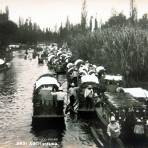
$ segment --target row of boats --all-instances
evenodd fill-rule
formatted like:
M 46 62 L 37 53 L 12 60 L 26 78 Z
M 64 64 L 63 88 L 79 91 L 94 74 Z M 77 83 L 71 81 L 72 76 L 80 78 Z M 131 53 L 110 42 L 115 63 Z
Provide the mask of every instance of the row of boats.
M 59 97 L 63 94 L 60 94 L 63 89 L 62 90 L 61 84 L 57 78 L 58 73 L 59 74 L 66 74 L 66 66 L 68 62 L 72 55 L 70 51 L 69 50 L 65 50 L 61 51 L 62 49 L 63 48 L 58 49 L 56 44 L 52 44 L 48 46 L 41 46 L 39 47 L 44 49 L 38 53 L 38 64 L 42 64 L 47 63 L 47 65 L 49 69 L 49 73 L 44 74 L 39 77 L 36 81 L 34 85 L 33 98 L 33 125 L 36 128 L 40 128 L 42 124 L 44 126 L 59 127 L 57 128 L 66 126 L 65 125 L 64 119 L 65 115 L 64 111 L 65 105 L 65 100 L 67 100 Z M 45 51 L 47 52 L 48 50 L 48 56 L 45 56 Z M 64 92 L 65 99 L 67 97 L 66 93 Z
M 109 122 L 111 116 L 115 116 L 117 121 L 121 124 L 121 132 L 123 136 L 132 136 L 138 134 L 142 135 L 146 137 L 148 136 L 148 91 L 140 87 L 132 88 L 126 88 L 124 85 L 124 78 L 120 75 L 112 75 L 108 74 L 103 66 L 98 66 L 90 63 L 81 59 L 73 60 L 71 51 L 67 48 L 60 48 L 58 49 L 56 45 L 50 47 L 48 51 L 47 64 L 50 70 L 55 72 L 51 74 L 45 74 L 39 77 L 36 81 L 34 86 L 33 99 L 33 123 L 36 124 L 42 121 L 47 123 L 47 119 L 51 121 L 59 121 L 55 123 L 64 122 L 65 110 L 67 111 L 70 107 L 70 113 L 78 114 L 79 116 L 86 117 L 95 116 L 104 127 L 106 129 Z M 66 73 L 67 81 L 67 92 L 72 92 L 72 94 L 67 95 L 70 102 L 70 95 L 74 95 L 74 101 L 65 106 L 64 104 L 64 100 L 58 100 L 57 95 L 61 88 L 61 84 L 58 82 L 57 75 Z M 141 129 L 139 132 L 135 128 L 137 127 Z

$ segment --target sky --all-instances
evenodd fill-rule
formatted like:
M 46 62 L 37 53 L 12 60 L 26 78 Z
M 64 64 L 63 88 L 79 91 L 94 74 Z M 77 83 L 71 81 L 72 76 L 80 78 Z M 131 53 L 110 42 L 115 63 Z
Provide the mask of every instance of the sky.
M 54 27 L 56 26 L 60 26 L 61 22 L 65 24 L 67 16 L 68 16 L 71 22 L 75 24 L 80 22 L 82 3 L 83 0 L 0 0 L 0 10 L 4 10 L 6 5 L 7 6 L 9 7 L 10 16 L 10 20 L 14 21 L 14 22 L 18 23 L 19 17 L 23 18 L 24 20 L 27 18 L 31 18 L 32 22 L 36 22 L 42 28 L 50 27 L 52 29 L 56 28 Z M 115 10 L 118 12 L 123 12 L 128 18 L 129 16 L 130 4 L 130 0 L 86 0 L 87 2 L 88 19 L 92 15 L 95 19 L 96 15 L 99 22 L 105 22 L 112 14 L 113 10 Z M 148 13 L 148 0 L 134 0 L 137 2 L 135 2 L 138 12 L 138 16 L 140 19 L 144 13 Z

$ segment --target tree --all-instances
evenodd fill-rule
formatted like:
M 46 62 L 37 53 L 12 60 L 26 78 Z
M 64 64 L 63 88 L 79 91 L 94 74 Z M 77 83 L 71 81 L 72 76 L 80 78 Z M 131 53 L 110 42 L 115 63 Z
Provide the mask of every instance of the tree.
M 95 19 L 95 23 L 94 30 L 96 31 L 98 28 L 98 22 L 96 17 Z
M 111 27 L 116 26 L 122 26 L 126 25 L 127 22 L 126 17 L 123 13 L 119 13 L 117 16 L 117 14 L 112 16 L 110 19 L 109 17 L 109 19 L 105 24 L 105 26 Z
M 5 9 L 8 20 L 9 18 L 9 9 L 7 5 L 5 8 Z
M 3 21 L 5 22 L 1 22 L 0 25 L 0 53 L 1 55 L 5 55 L 7 45 L 11 42 L 15 41 L 15 35 L 17 31 L 17 26 L 14 22 L 10 21 Z
M 23 23 L 23 18 L 19 17 L 19 23 L 18 27 L 22 27 Z
M 89 28 L 91 32 L 93 28 L 91 27 L 93 27 L 92 24 L 93 16 L 91 16 L 90 19 Z
M 70 28 L 70 21 L 68 15 L 67 18 L 65 26 L 68 31 Z
M 81 26 L 83 31 L 87 30 L 86 29 L 87 21 L 87 11 L 86 0 L 84 0 L 82 5 L 81 16 Z
M 137 9 L 135 5 L 135 0 L 130 0 L 130 19 L 129 19 L 131 24 L 134 25 L 137 21 Z
M 139 22 L 138 22 L 140 27 L 144 29 L 148 29 L 148 14 L 144 14 L 140 20 L 139 18 Z

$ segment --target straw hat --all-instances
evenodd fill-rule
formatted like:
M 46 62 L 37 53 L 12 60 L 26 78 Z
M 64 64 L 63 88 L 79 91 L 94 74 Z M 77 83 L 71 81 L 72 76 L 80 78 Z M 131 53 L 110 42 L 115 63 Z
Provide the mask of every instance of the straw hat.
M 110 120 L 111 122 L 116 121 L 114 116 L 111 116 Z
M 137 122 L 139 123 L 143 122 L 139 119 L 137 119 Z
M 76 85 L 73 83 L 70 85 L 74 87 Z
M 63 88 L 61 87 L 59 87 L 59 91 L 63 91 Z

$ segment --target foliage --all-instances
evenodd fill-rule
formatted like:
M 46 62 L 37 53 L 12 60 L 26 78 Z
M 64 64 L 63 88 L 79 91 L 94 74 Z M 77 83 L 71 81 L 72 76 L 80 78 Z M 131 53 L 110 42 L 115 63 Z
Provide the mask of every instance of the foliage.
M 17 26 L 14 22 L 7 20 L 9 21 L 0 22 L 0 51 L 1 55 L 4 55 L 5 54 L 5 50 L 8 44 L 14 41 L 15 41 L 15 35 L 17 31 Z
M 90 33 L 89 31 L 87 34 L 83 35 L 84 34 L 79 34 L 73 38 L 71 40 L 71 48 L 76 57 L 80 57 L 84 59 L 84 60 L 88 60 L 92 62 L 92 63 L 96 63 L 101 65 L 105 65 L 110 72 L 114 73 L 118 73 L 122 74 L 127 78 L 131 77 L 135 79 L 135 80 L 139 80 L 143 78 L 142 75 L 146 75 L 148 71 L 147 63 L 148 49 L 147 44 L 148 46 L 148 38 L 147 33 L 146 33 L 138 28 L 122 27 L 118 27 L 114 28 L 106 28 L 101 30 L 101 29 L 96 32 Z
M 148 17 L 145 13 L 141 19 L 137 20 L 137 10 L 134 4 L 134 0 L 131 0 L 130 18 L 127 19 L 125 15 L 122 12 L 118 13 L 114 13 L 108 20 L 105 24 L 101 24 L 101 28 L 98 27 L 98 23 L 97 16 L 94 21 L 92 15 L 87 26 L 87 11 L 86 0 L 83 0 L 81 12 L 81 22 L 74 25 L 70 21 L 68 16 L 66 22 L 63 26 L 62 22 L 58 31 L 53 32 L 48 28 L 41 30 L 39 26 L 31 21 L 31 19 L 27 19 L 24 23 L 22 19 L 19 19 L 19 23 L 18 30 L 15 41 L 19 43 L 34 44 L 38 42 L 56 42 L 62 44 L 63 42 L 67 42 L 71 49 L 74 55 L 74 59 L 81 58 L 85 60 L 89 60 L 91 63 L 95 63 L 98 65 L 104 65 L 107 69 L 109 71 L 113 73 L 118 73 L 123 74 L 128 81 L 130 77 L 130 79 L 141 80 L 148 75 L 148 66 L 147 68 L 148 60 L 146 57 L 148 56 Z M 13 24 L 10 20 L 8 24 L 0 24 L 0 44 L 4 44 L 10 42 L 11 38 L 17 27 Z M 94 28 L 92 27 L 94 23 Z
M 123 13 L 119 13 L 119 14 L 114 15 L 111 17 L 109 19 L 105 24 L 104 27 L 109 27 L 118 26 L 116 25 L 121 26 L 125 26 L 127 24 L 127 20 L 125 15 Z
M 141 26 L 142 29 L 148 29 L 148 14 L 144 14 L 141 19 L 140 18 L 138 23 L 140 27 Z
M 81 26 L 83 31 L 87 30 L 86 29 L 87 21 L 87 11 L 86 0 L 84 0 L 82 5 L 81 16 Z

